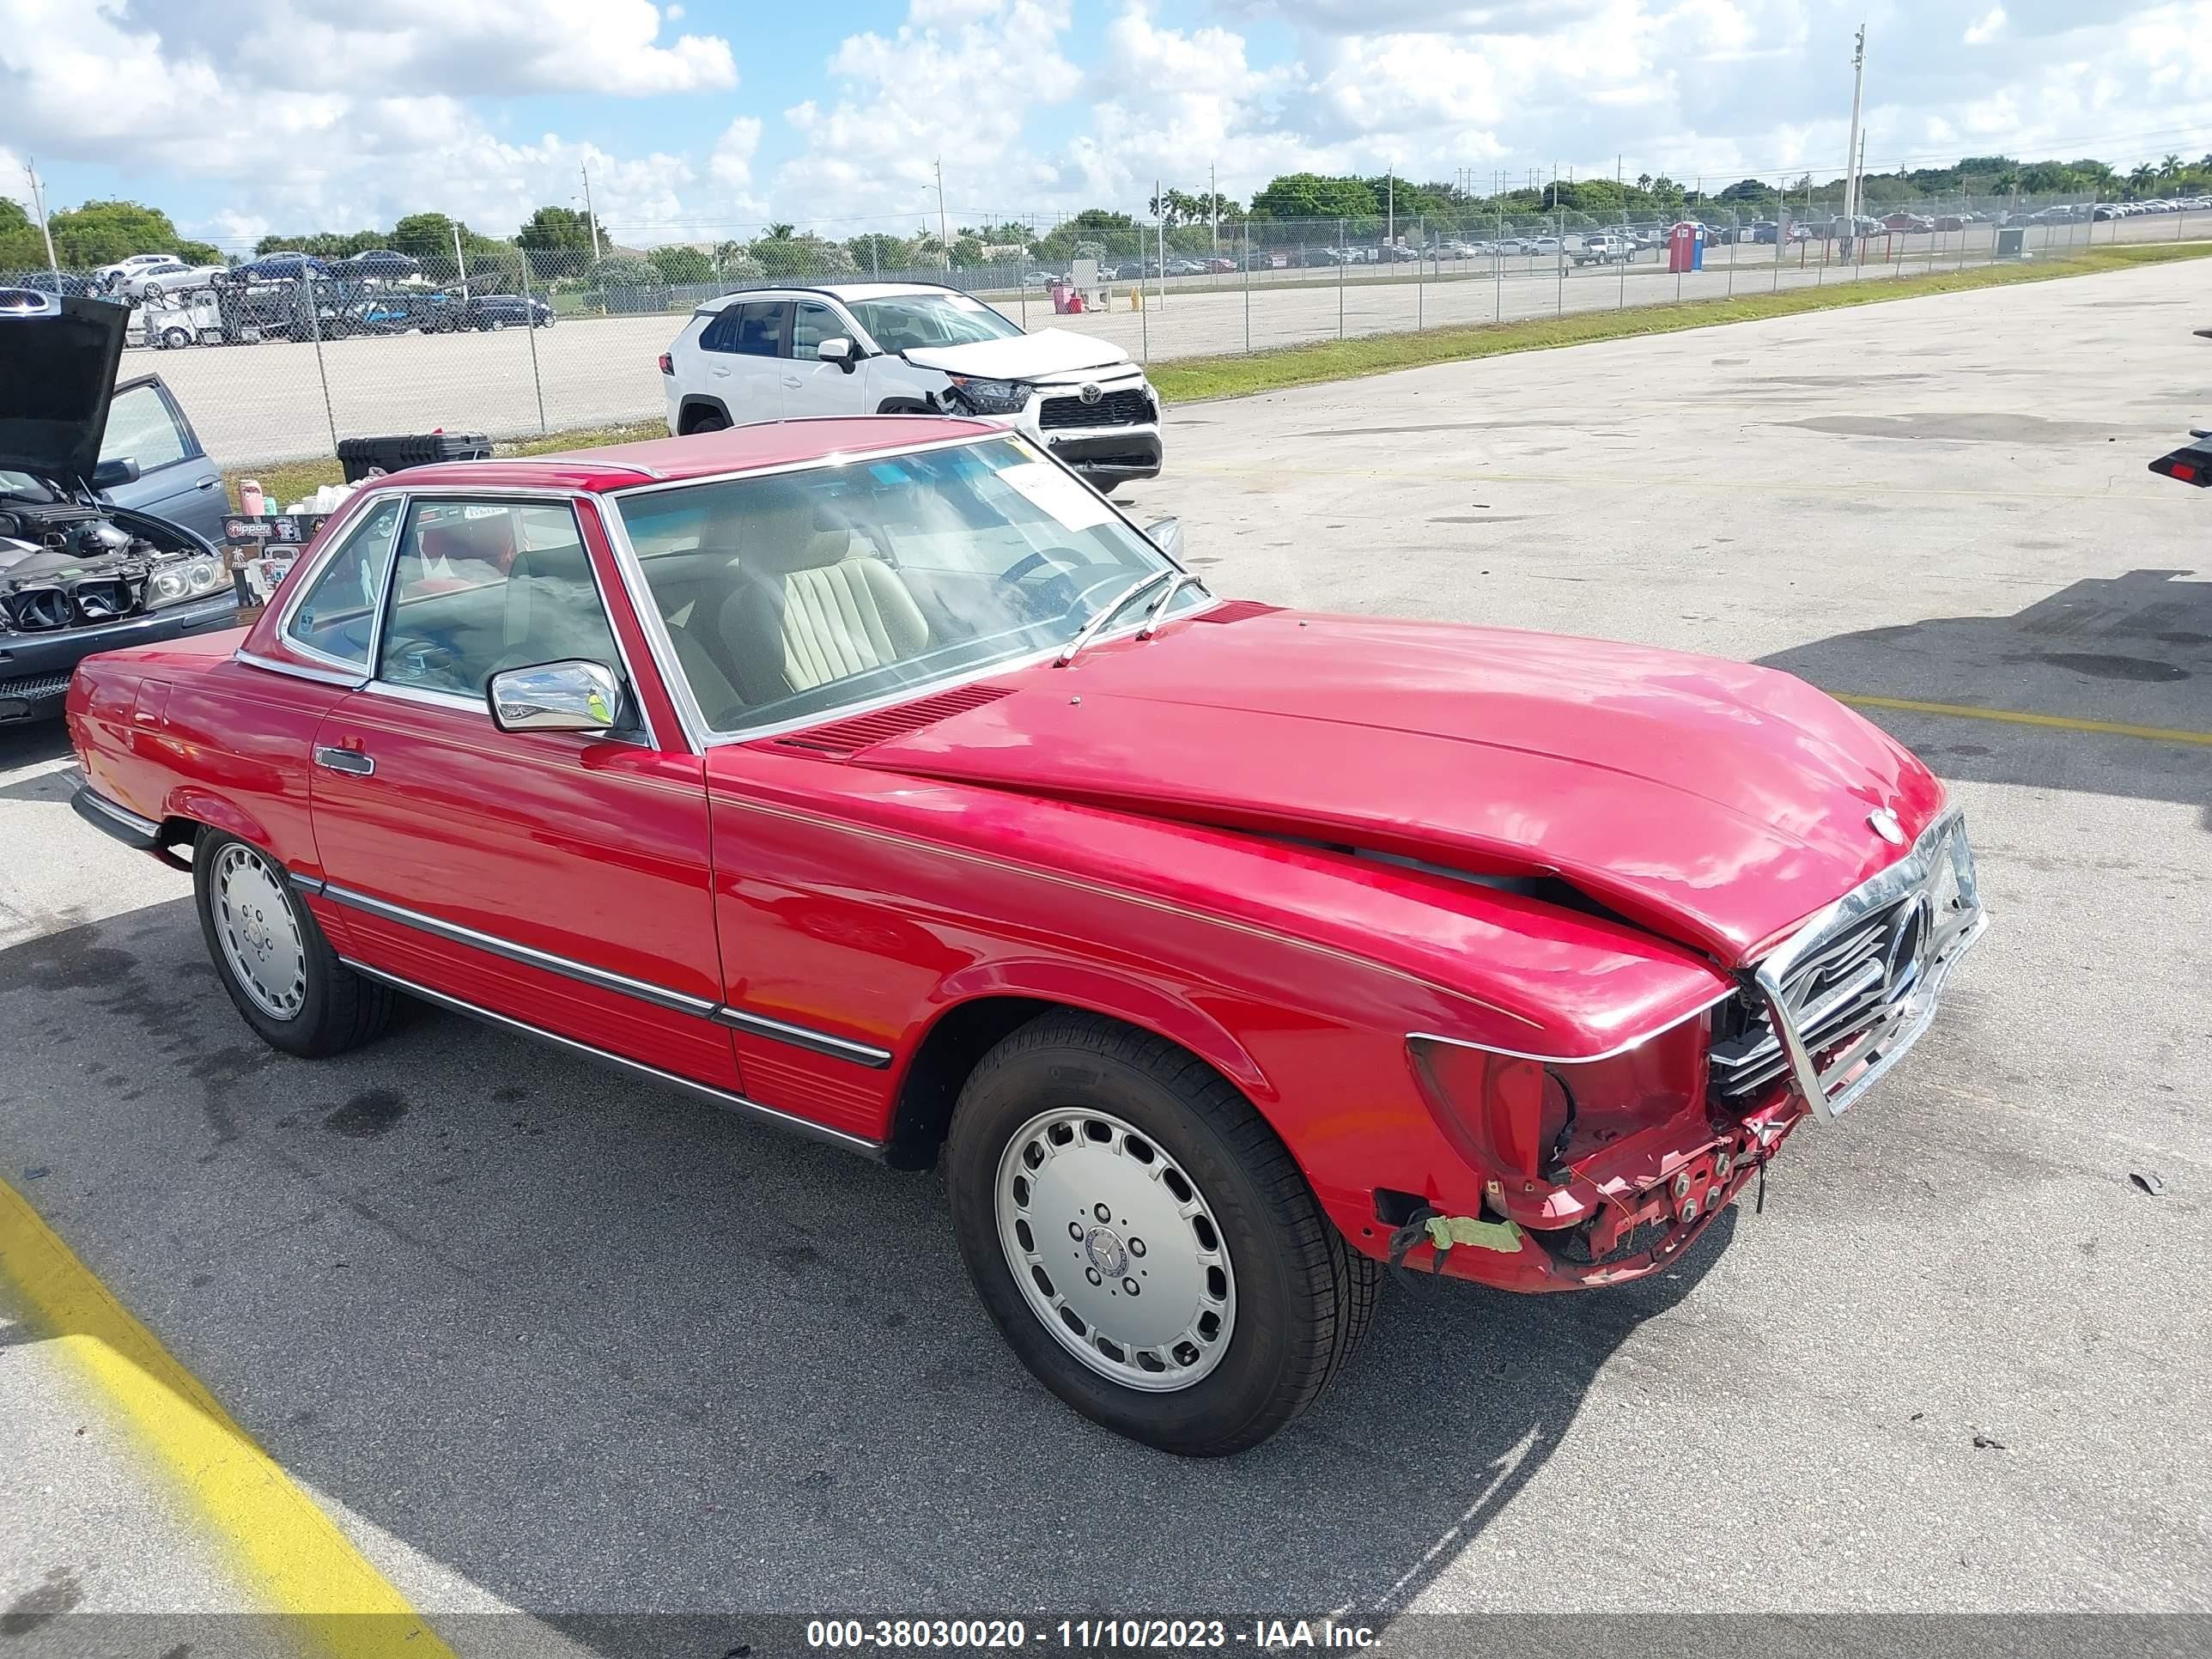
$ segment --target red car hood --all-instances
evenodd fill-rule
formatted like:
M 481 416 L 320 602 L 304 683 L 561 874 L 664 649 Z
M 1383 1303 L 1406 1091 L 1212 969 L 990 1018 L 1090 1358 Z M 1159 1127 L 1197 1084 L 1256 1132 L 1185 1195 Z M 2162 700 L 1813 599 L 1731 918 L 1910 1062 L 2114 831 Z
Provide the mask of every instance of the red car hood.
M 1753 958 L 1792 926 L 1902 855 L 1869 823 L 1876 808 L 1894 811 L 1908 842 L 1942 809 L 1942 787 L 1910 753 L 1853 712 L 1790 676 L 1737 663 L 1583 639 L 1458 626 L 1229 607 L 1165 629 L 1156 639 L 1092 646 L 1068 668 L 1041 667 L 1005 682 L 1009 696 L 862 750 L 854 763 L 1068 799 L 1128 811 L 1371 849 L 1479 874 L 1555 875 L 1641 925 L 1734 965 Z

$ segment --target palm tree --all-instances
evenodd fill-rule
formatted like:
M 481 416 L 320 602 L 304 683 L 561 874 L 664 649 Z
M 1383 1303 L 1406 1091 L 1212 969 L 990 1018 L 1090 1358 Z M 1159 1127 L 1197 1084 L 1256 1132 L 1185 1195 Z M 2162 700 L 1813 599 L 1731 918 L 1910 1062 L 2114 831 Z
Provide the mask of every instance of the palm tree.
M 789 240 L 793 234 L 795 228 L 791 222 L 769 224 L 765 234 L 770 240 Z
M 2159 170 L 2159 176 L 2163 179 L 2172 179 L 2180 171 L 2181 159 L 2178 154 L 2169 153 L 2163 157 Z
M 2155 168 L 2147 162 L 2137 166 L 2127 175 L 2128 183 L 2138 194 L 2146 191 L 2159 176 Z

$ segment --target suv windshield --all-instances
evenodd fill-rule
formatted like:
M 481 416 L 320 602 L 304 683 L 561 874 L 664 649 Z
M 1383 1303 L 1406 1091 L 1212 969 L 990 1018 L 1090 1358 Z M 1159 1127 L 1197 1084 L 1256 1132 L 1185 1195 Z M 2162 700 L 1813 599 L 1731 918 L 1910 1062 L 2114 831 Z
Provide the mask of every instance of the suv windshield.
M 1088 486 L 1017 437 L 823 465 L 806 471 L 632 492 L 614 498 L 691 697 L 711 730 L 726 732 L 816 716 L 1067 646 L 1109 605 L 1118 614 L 1104 626 L 1136 626 L 1168 586 L 1164 579 L 1131 594 L 1133 585 L 1175 568 Z M 1169 602 L 1177 615 L 1206 601 L 1187 584 Z
M 1021 328 L 982 302 L 965 295 L 932 293 L 846 301 L 855 320 L 884 352 L 966 344 L 1022 335 Z

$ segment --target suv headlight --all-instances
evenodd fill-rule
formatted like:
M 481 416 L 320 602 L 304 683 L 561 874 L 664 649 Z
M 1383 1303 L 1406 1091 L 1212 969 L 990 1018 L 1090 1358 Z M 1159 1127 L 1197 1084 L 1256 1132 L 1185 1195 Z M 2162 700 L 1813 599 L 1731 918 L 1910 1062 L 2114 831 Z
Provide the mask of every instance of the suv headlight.
M 1026 406 L 1032 388 L 1028 384 L 1014 380 L 978 379 L 957 375 L 950 376 L 953 395 L 978 414 L 1014 414 L 1021 412 Z
M 227 576 L 219 559 L 210 554 L 193 554 L 158 564 L 147 577 L 144 605 L 149 611 L 206 597 L 220 590 Z

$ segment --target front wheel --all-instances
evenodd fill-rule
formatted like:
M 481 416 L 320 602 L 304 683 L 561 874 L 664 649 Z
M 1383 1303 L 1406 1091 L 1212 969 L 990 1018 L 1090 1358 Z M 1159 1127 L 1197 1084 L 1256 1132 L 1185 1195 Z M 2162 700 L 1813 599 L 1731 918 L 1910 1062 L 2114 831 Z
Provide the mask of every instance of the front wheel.
M 947 1139 L 947 1179 L 959 1245 L 981 1300 L 1024 1364 L 1063 1401 L 1097 1422 L 1164 1450 L 1190 1455 L 1222 1455 L 1254 1447 L 1308 1408 L 1348 1357 L 1370 1316 L 1378 1279 L 1374 1264 L 1352 1253 L 1321 1211 L 1290 1152 L 1245 1099 L 1212 1068 L 1165 1041 L 1101 1018 L 1070 1012 L 1047 1016 L 1012 1033 L 981 1062 L 963 1091 Z
M 325 1058 L 366 1042 L 380 1033 L 388 1017 L 392 992 L 386 986 L 355 973 L 339 961 L 309 911 L 276 862 L 248 842 L 219 832 L 203 830 L 194 853 L 195 902 L 209 953 L 232 1000 L 246 1020 L 271 1046 L 301 1057 Z

